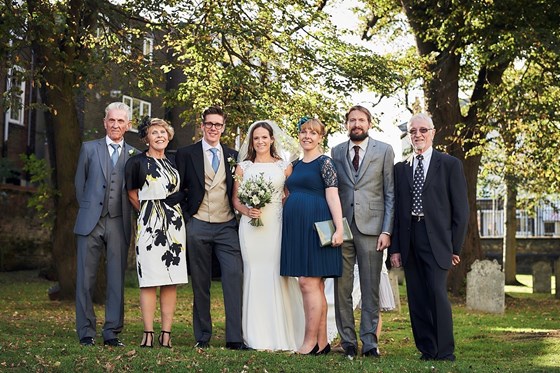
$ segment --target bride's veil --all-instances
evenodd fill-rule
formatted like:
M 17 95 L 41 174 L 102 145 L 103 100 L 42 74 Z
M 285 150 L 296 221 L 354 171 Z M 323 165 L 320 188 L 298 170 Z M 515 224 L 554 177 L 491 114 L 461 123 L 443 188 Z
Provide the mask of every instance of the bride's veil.
M 259 120 L 252 123 L 247 132 L 247 134 L 238 152 L 238 162 L 242 162 L 247 158 L 249 143 L 251 140 L 250 135 L 253 128 L 256 124 L 264 122 L 270 125 L 273 131 L 275 147 L 279 156 L 286 161 L 292 161 L 298 158 L 300 153 L 300 149 L 298 141 L 289 135 L 284 131 L 274 122 L 270 120 Z

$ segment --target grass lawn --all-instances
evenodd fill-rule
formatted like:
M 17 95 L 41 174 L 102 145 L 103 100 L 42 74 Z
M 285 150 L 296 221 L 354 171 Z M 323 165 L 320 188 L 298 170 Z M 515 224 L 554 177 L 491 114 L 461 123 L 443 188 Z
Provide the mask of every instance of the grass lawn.
M 346 359 L 339 352 L 323 356 L 300 356 L 288 353 L 275 353 L 255 351 L 242 352 L 226 350 L 224 346 L 224 320 L 220 282 L 213 282 L 213 307 L 214 335 L 209 350 L 193 349 L 192 320 L 191 314 L 192 293 L 189 285 L 180 287 L 178 305 L 173 332 L 174 349 L 142 349 L 138 347 L 142 330 L 135 273 L 127 273 L 125 329 L 120 337 L 127 347 L 116 349 L 102 346 L 102 338 L 98 337 L 94 348 L 84 348 L 79 345 L 75 331 L 74 303 L 70 301 L 48 301 L 47 289 L 54 284 L 37 277 L 37 272 L 0 273 L 0 371 L 19 372 L 84 371 L 93 372 L 110 371 L 267 372 L 560 372 L 560 300 L 556 300 L 553 295 L 533 294 L 529 286 L 506 287 L 506 313 L 502 315 L 485 314 L 466 310 L 463 299 L 453 299 L 457 362 L 421 362 L 412 337 L 404 289 L 401 288 L 402 313 L 384 313 L 383 331 L 380 342 L 381 360 L 359 357 L 352 361 Z M 96 306 L 99 335 L 104 313 L 103 306 Z M 530 285 L 530 276 L 518 276 L 521 283 Z

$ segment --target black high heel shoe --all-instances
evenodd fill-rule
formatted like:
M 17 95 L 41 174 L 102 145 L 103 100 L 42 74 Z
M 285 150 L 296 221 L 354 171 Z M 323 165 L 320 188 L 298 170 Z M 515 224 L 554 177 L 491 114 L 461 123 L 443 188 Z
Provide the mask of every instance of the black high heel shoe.
M 316 353 L 316 355 L 324 355 L 328 354 L 331 350 L 331 346 L 329 342 L 324 348 Z
M 158 336 L 158 341 L 160 345 L 160 346 L 170 348 L 172 348 L 171 341 L 171 332 L 162 330 L 159 337 Z M 165 344 L 163 343 L 165 334 L 169 335 L 169 338 L 167 344 Z
M 319 349 L 319 345 L 317 343 L 312 350 L 307 353 L 298 353 L 296 354 L 303 355 L 316 355 Z
M 152 331 L 144 331 L 143 338 L 143 342 L 140 346 L 140 347 L 147 348 L 153 348 L 154 332 Z

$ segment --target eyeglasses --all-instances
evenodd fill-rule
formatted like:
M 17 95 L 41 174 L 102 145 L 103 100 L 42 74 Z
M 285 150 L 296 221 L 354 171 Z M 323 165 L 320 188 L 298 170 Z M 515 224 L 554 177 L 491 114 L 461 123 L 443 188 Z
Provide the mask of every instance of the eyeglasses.
M 203 123 L 204 127 L 208 129 L 212 129 L 210 128 L 214 127 L 219 130 L 223 128 L 224 124 L 222 123 L 204 122 Z
M 429 131 L 435 129 L 433 128 L 426 128 L 422 127 L 422 128 L 417 129 L 419 130 L 413 129 L 412 129 L 407 132 L 411 135 L 416 135 L 419 131 L 421 134 L 425 134 Z

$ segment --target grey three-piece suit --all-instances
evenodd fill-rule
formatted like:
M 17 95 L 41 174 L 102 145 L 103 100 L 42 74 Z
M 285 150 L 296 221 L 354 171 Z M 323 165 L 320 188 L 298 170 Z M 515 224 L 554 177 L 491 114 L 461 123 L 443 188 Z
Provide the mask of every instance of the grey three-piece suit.
M 378 324 L 379 302 L 379 284 L 382 265 L 383 252 L 376 251 L 377 239 L 382 232 L 391 233 L 393 224 L 394 204 L 394 188 L 393 172 L 394 154 L 392 148 L 387 144 L 370 138 L 359 168 L 356 172 L 350 160 L 355 151 L 349 148 L 351 143 L 347 141 L 333 148 L 331 153 L 337 170 L 339 194 L 342 206 L 343 216 L 347 218 L 353 232 L 354 242 L 343 244 L 343 276 L 335 280 L 335 306 L 337 327 L 341 338 L 341 345 L 345 350 L 352 345 L 357 350 L 357 342 L 353 311 L 352 294 L 354 267 L 356 259 L 359 267 L 362 307 L 360 329 L 360 338 L 363 344 L 362 351 L 367 352 L 377 347 L 376 329 Z
M 101 253 L 105 250 L 106 256 L 107 292 L 103 333 L 104 340 L 114 339 L 123 328 L 124 308 L 124 276 L 131 233 L 131 207 L 125 187 L 124 168 L 126 162 L 135 149 L 124 143 L 117 163 L 113 167 L 105 138 L 82 143 L 75 179 L 76 196 L 79 204 L 79 209 L 74 229 L 77 239 L 76 321 L 76 327 L 79 339 L 89 337 L 96 338 L 96 320 L 92 300 Z

